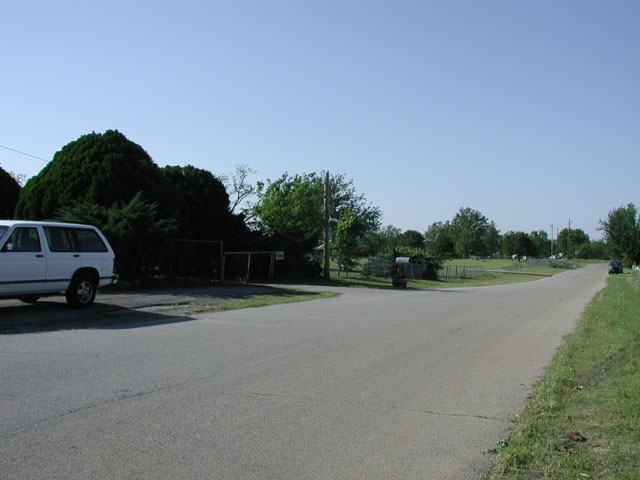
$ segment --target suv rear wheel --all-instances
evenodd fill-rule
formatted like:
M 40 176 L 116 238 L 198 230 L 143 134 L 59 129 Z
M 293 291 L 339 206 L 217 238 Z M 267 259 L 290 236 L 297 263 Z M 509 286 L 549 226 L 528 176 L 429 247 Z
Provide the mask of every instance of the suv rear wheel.
M 66 292 L 66 298 L 69 305 L 76 308 L 85 308 L 92 304 L 95 298 L 96 292 L 96 282 L 90 274 L 82 273 L 74 277 L 71 282 L 69 288 Z

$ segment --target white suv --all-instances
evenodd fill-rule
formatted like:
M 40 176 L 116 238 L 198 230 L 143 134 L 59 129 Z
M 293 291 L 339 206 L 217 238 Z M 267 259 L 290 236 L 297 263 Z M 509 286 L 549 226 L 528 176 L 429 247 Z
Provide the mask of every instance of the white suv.
M 98 229 L 89 225 L 62 223 L 0 220 L 0 298 L 17 298 L 30 303 L 37 301 L 39 297 L 65 292 L 67 301 L 73 307 L 86 307 L 92 304 L 95 298 L 97 288 L 117 283 L 118 275 L 114 274 L 114 252 L 106 239 Z

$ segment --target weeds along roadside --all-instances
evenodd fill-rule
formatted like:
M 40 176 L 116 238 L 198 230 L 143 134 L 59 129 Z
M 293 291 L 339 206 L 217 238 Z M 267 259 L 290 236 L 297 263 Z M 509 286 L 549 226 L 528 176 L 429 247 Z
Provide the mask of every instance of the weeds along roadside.
M 624 274 L 610 277 L 606 288 L 598 293 L 586 311 L 575 332 L 568 337 L 545 376 L 538 384 L 528 405 L 516 422 L 510 439 L 501 443 L 496 452 L 496 464 L 490 479 L 540 479 L 593 478 L 623 480 L 639 479 L 640 464 L 640 277 L 633 274 Z

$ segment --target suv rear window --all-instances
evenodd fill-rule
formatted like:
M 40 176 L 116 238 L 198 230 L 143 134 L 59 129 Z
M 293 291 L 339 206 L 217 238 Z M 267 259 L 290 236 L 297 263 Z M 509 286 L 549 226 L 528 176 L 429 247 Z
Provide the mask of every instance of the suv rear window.
M 72 229 L 73 233 L 75 233 L 77 239 L 80 245 L 80 250 L 84 252 L 107 252 L 108 250 L 106 246 L 102 240 L 94 230 L 90 229 Z
M 73 251 L 78 252 L 107 252 L 108 250 L 106 246 L 95 230 L 91 229 L 87 229 L 60 227 L 44 227 L 45 233 L 49 247 L 52 252 L 69 252 Z

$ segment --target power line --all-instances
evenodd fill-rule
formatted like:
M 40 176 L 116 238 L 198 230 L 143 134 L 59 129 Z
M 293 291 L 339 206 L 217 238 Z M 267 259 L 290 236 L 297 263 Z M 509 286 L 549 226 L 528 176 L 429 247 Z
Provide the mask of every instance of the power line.
M 4 148 L 4 149 L 8 150 L 27 156 L 37 159 L 41 160 L 47 163 L 49 162 L 49 160 L 27 153 L 8 147 L 4 146 L 5 145 L 0 145 L 0 148 Z

